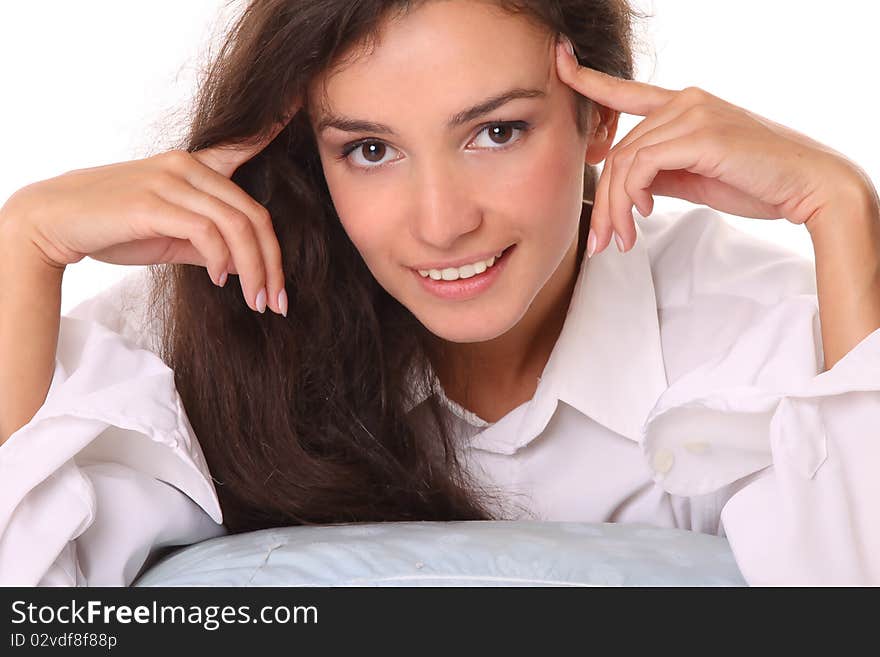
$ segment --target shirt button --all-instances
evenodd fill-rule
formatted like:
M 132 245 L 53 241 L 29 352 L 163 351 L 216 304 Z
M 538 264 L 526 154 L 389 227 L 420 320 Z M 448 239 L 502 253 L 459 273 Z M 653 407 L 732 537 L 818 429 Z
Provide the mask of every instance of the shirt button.
M 673 466 L 674 460 L 673 454 L 669 449 L 661 448 L 655 454 L 653 461 L 655 471 L 660 474 L 665 474 L 669 472 Z
M 709 445 L 707 442 L 699 441 L 684 443 L 683 447 L 690 452 L 696 454 L 700 454 L 704 452 L 708 449 Z

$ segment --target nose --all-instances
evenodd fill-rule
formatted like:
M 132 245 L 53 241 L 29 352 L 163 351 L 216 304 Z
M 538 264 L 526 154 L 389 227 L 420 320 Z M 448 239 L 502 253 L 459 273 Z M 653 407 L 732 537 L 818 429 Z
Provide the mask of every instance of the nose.
M 411 225 L 411 231 L 416 239 L 428 246 L 434 247 L 439 252 L 447 252 L 453 249 L 457 240 L 478 228 L 482 221 L 482 213 L 478 203 L 473 198 L 470 186 L 461 171 L 455 172 L 454 167 L 436 163 L 432 163 L 417 174 L 414 181 L 417 202 Z

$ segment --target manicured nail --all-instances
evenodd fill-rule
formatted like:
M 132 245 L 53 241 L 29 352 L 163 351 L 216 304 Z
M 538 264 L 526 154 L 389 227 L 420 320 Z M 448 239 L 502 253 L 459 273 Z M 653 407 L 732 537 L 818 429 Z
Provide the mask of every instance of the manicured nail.
M 228 273 L 227 271 L 224 271 L 219 280 L 219 285 L 220 287 L 224 287 L 227 281 Z
M 621 237 L 615 233 L 615 240 L 617 244 L 618 250 L 622 253 L 625 251 L 624 246 Z
M 558 53 L 562 54 L 565 52 L 569 53 L 570 55 L 574 55 L 574 50 L 572 45 L 569 39 L 564 36 L 560 36 L 558 42 L 558 46 L 562 46 Z
M 261 289 L 256 298 L 256 305 L 257 309 L 260 313 L 264 313 L 266 308 L 267 302 L 267 296 L 265 288 Z
M 285 288 L 278 293 L 278 306 L 281 311 L 281 313 L 286 319 L 288 307 L 288 299 Z
M 589 232 L 587 247 L 587 252 L 588 258 L 591 258 L 595 252 L 597 244 L 597 238 L 592 228 L 591 228 Z

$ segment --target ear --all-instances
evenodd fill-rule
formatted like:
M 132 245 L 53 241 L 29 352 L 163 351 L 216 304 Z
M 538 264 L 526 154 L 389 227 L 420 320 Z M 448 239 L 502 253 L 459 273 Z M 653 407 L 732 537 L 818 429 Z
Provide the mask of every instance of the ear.
M 596 105 L 594 109 L 591 123 L 593 127 L 585 156 L 585 163 L 595 165 L 605 160 L 613 144 L 617 129 L 620 113 L 605 107 Z

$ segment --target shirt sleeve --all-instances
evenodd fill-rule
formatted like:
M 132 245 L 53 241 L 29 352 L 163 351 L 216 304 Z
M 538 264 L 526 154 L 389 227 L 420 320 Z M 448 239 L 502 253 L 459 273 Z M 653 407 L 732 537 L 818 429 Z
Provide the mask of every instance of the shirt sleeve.
M 875 507 L 880 495 L 880 482 L 876 470 L 880 463 L 880 329 L 871 333 L 830 369 L 824 373 L 817 296 L 797 295 L 761 309 L 728 351 L 682 376 L 660 398 L 643 426 L 643 452 L 655 471 L 654 480 L 672 494 L 687 496 L 716 492 L 724 502 L 720 513 L 721 523 L 745 579 L 751 585 L 880 585 L 880 516 Z
M 138 274 L 87 302 L 61 319 L 54 375 L 45 401 L 30 422 L 14 433 L 0 448 L 0 586 L 127 586 L 166 547 L 191 543 L 224 534 L 220 507 L 206 462 L 174 386 L 174 374 L 154 352 L 140 347 L 127 332 L 119 301 L 121 292 L 143 278 Z

